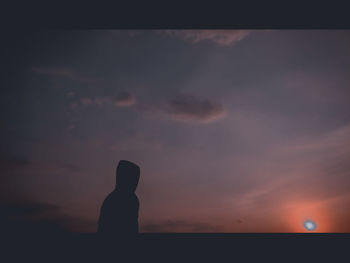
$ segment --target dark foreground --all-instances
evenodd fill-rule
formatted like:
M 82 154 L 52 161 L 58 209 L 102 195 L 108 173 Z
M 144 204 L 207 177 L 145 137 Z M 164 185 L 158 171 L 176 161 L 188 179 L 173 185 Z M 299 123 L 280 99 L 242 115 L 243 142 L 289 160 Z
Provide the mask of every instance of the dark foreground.
M 350 262 L 350 234 L 309 234 L 139 234 L 137 238 L 118 240 L 100 240 L 96 234 L 53 234 L 24 236 L 16 235 L 6 237 L 2 247 L 7 260 L 1 262 L 203 262 L 249 262 L 265 262 L 265 260 L 271 260 L 275 262 L 283 262 L 291 260 L 295 262 L 313 262 L 319 258 L 331 262 Z

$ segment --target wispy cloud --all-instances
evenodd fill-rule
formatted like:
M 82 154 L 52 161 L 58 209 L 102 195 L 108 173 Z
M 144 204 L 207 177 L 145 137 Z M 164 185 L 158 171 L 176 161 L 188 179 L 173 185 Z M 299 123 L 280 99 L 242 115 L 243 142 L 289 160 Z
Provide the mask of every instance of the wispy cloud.
M 0 208 L 2 212 L 2 222 L 7 224 L 8 228 L 7 230 L 12 233 L 15 231 L 24 232 L 46 233 L 68 231 L 94 231 L 96 228 L 96 222 L 73 216 L 66 214 L 61 206 L 55 204 L 24 200 L 19 200 L 15 202 L 0 204 Z
M 128 107 L 134 105 L 136 102 L 136 98 L 131 93 L 123 91 L 123 92 L 118 93 L 116 96 L 110 97 L 105 96 L 92 98 L 84 97 L 80 98 L 79 102 L 83 105 L 103 105 L 108 104 L 113 105 L 117 107 Z
M 297 95 L 299 100 L 303 100 L 308 103 L 321 103 L 338 102 L 348 98 L 349 91 L 348 90 L 348 82 L 344 82 L 337 74 L 330 72 L 325 75 L 317 73 L 304 71 L 290 71 L 285 74 L 282 78 L 282 85 L 283 91 L 289 94 L 293 95 Z
M 296 152 L 307 151 L 311 153 L 316 151 L 326 153 L 329 155 L 344 153 L 349 151 L 350 141 L 350 124 L 348 124 L 343 126 L 312 138 L 305 137 L 284 148 L 284 150 L 289 151 Z
M 242 40 L 248 36 L 252 32 L 249 30 L 157 30 L 157 32 L 173 37 L 175 37 L 187 41 L 191 43 L 197 43 L 203 41 L 210 41 L 222 46 L 229 46 L 234 44 Z
M 185 121 L 194 121 L 198 122 L 207 123 L 217 120 L 225 115 L 225 111 L 221 104 L 211 101 L 207 99 L 200 99 L 188 94 L 181 94 L 169 100 L 165 108 L 165 111 L 176 120 Z
M 123 37 L 127 36 L 131 38 L 136 37 L 150 30 L 141 30 L 135 29 L 131 30 L 121 29 L 117 29 L 115 30 L 111 30 L 110 33 L 115 36 L 123 38 Z

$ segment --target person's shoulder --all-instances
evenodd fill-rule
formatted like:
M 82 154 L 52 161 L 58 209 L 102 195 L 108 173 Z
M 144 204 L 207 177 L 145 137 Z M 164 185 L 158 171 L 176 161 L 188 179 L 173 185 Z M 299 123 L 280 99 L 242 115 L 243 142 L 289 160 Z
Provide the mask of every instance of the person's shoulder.
M 104 200 L 104 202 L 108 202 L 113 200 L 113 198 L 114 200 L 117 194 L 116 191 L 112 191 L 112 192 L 108 194 Z
M 139 202 L 139 198 L 138 197 L 134 192 L 133 195 L 132 195 L 134 200 L 137 202 Z

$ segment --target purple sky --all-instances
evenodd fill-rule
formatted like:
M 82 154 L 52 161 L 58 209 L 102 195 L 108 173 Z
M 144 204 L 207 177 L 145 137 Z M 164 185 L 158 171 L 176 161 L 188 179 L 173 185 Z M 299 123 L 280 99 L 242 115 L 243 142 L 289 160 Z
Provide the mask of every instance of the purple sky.
M 87 31 L 57 31 L 28 33 L 21 43 L 9 51 L 14 69 L 8 77 L 8 85 L 2 88 L 1 105 L 1 178 L 2 206 L 19 213 L 26 220 L 52 220 L 72 231 L 96 231 L 99 209 L 105 196 L 114 188 L 116 165 L 121 158 L 133 161 L 141 167 L 141 176 L 137 194 L 140 200 L 140 232 L 304 232 L 303 221 L 307 219 L 314 220 L 320 232 L 350 232 L 350 214 L 347 210 L 350 201 L 350 31 L 326 30 L 93 30 Z

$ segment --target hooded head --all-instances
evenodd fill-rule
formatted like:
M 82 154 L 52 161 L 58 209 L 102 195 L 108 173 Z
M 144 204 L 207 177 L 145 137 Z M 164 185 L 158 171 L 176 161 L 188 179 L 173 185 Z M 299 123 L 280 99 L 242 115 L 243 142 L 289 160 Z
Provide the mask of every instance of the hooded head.
M 118 164 L 116 171 L 116 189 L 117 189 L 124 192 L 135 192 L 136 188 L 137 187 L 140 175 L 140 170 L 139 166 L 133 163 L 126 160 L 120 160 Z

